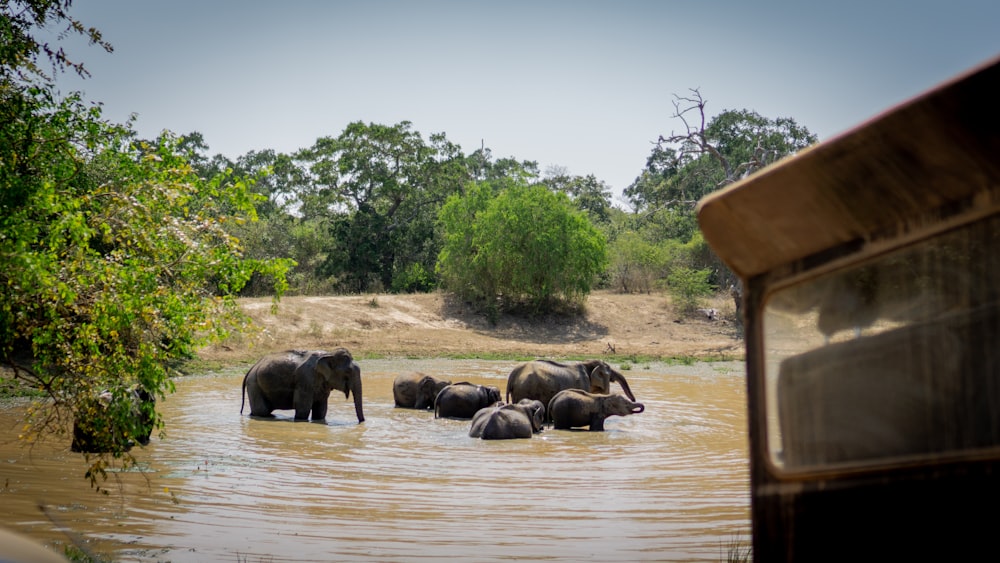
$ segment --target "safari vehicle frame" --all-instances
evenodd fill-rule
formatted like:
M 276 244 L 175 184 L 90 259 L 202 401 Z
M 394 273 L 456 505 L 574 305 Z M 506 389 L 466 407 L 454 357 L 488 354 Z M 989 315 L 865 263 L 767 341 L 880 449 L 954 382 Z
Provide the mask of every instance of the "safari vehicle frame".
M 1000 59 L 996 59 L 910 100 L 837 137 L 807 149 L 700 201 L 699 225 L 711 247 L 742 280 L 747 374 L 753 552 L 755 561 L 964 560 L 1000 551 L 1000 396 Z

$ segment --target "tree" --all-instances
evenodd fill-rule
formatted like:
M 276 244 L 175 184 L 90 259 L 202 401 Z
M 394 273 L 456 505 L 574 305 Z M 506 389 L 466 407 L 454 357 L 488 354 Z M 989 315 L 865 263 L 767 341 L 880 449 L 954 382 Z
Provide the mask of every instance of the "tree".
M 473 300 L 490 313 L 523 308 L 534 314 L 551 311 L 565 304 L 579 304 L 589 293 L 596 276 L 605 270 L 607 261 L 605 238 L 572 203 L 564 193 L 553 192 L 544 185 L 514 184 L 495 195 L 490 183 L 480 182 L 469 186 L 464 196 L 451 196 L 441 211 L 440 218 L 445 234 L 445 243 L 438 260 L 438 271 L 445 287 L 466 299 Z
M 662 240 L 675 239 L 690 241 L 696 234 L 695 206 L 702 197 L 816 142 L 816 136 L 790 118 L 769 119 L 749 110 L 726 110 L 709 120 L 705 110 L 707 102 L 697 89 L 688 97 L 674 97 L 675 118 L 684 125 L 681 132 L 659 137 L 643 172 L 623 193 L 643 216 L 644 228 L 658 230 L 659 234 L 653 236 Z M 738 310 L 740 306 L 740 280 L 712 253 L 707 253 L 707 262 L 687 266 L 697 271 L 707 269 L 711 274 L 709 283 L 717 287 L 733 288 Z
M 703 196 L 816 142 L 817 138 L 790 118 L 769 119 L 749 110 L 727 110 L 708 121 L 705 111 L 707 102 L 696 89 L 690 97 L 676 97 L 674 117 L 682 122 L 683 131 L 659 137 L 642 174 L 623 192 L 639 210 L 649 212 L 665 208 L 679 208 L 693 213 L 696 204 Z
M 411 265 L 417 263 L 425 270 L 432 270 L 437 248 L 430 252 L 420 243 L 433 239 L 433 226 L 437 211 L 448 195 L 457 192 L 468 178 L 460 151 L 441 134 L 433 135 L 429 144 L 405 121 L 393 126 L 357 122 L 349 124 L 338 138 L 321 138 L 309 149 L 299 153 L 298 158 L 309 163 L 310 180 L 317 189 L 308 213 L 324 214 L 331 233 L 331 244 L 321 271 L 326 275 L 337 277 L 343 290 L 354 292 L 393 288 L 393 278 L 397 272 L 412 271 Z
M 711 273 L 708 269 L 696 270 L 685 267 L 675 267 L 669 273 L 667 279 L 667 288 L 674 301 L 674 305 L 680 313 L 689 314 L 695 311 L 700 303 L 700 299 L 711 294 L 714 289 L 708 280 Z
M 130 124 L 118 125 L 103 120 L 99 105 L 85 104 L 77 93 L 59 100 L 48 85 L 29 82 L 36 77 L 27 30 L 17 18 L 33 16 L 38 24 L 63 19 L 69 2 L 28 2 L 12 15 L 5 2 L 0 24 L 22 34 L 23 50 L 0 49 L 4 71 L 0 84 L 0 216 L 0 377 L 16 379 L 42 396 L 29 412 L 21 438 L 28 444 L 49 436 L 65 436 L 69 421 L 102 418 L 99 425 L 115 437 L 108 452 L 88 456 L 88 476 L 93 486 L 117 460 L 125 469 L 136 462 L 126 450 L 144 432 L 143 421 L 134 417 L 131 390 L 136 386 L 159 398 L 172 391 L 172 365 L 191 356 L 198 346 L 244 324 L 234 297 L 254 271 L 274 277 L 279 296 L 286 263 L 278 261 L 254 261 L 243 258 L 236 240 L 225 229 L 227 223 L 254 219 L 253 199 L 242 180 L 225 175 L 206 180 L 195 174 L 175 136 L 165 134 L 152 143 L 138 143 Z M 112 397 L 104 408 L 95 408 L 98 394 Z M 38 52 L 59 53 L 36 45 Z
M 70 0 L 5 0 L 0 9 L 0 83 L 32 82 L 49 77 L 41 65 L 43 59 L 52 64 L 52 74 L 70 69 L 85 78 L 90 75 L 82 63 L 73 61 L 63 48 L 38 39 L 38 31 L 49 24 L 66 25 L 59 37 L 73 34 L 85 36 L 91 44 L 96 44 L 108 52 L 114 51 L 112 46 L 102 38 L 100 31 L 93 27 L 87 28 L 79 21 L 69 15 Z
M 327 223 L 323 214 L 304 214 L 302 200 L 315 202 L 304 163 L 297 161 L 290 155 L 267 149 L 259 151 L 250 151 L 232 161 L 220 155 L 198 159 L 204 165 L 195 167 L 200 177 L 206 179 L 219 175 L 254 179 L 246 186 L 257 196 L 255 204 L 258 221 L 229 223 L 229 232 L 239 240 L 246 257 L 259 260 L 291 259 L 293 263 L 288 275 L 289 293 L 320 293 L 331 288 L 315 273 L 326 258 Z M 246 296 L 274 295 L 273 282 L 264 275 L 254 274 L 240 294 Z M 200 138 L 200 133 L 190 133 L 181 139 Z
M 490 148 L 483 146 L 466 157 L 467 166 L 473 180 L 480 181 L 495 182 L 501 180 L 512 179 L 522 182 L 529 182 L 539 177 L 538 165 L 536 161 L 519 161 L 511 157 L 495 159 Z
M 610 273 L 611 283 L 614 288 L 623 293 L 643 292 L 647 293 L 651 292 L 657 280 L 663 277 L 666 267 L 664 253 L 662 246 L 652 243 L 634 231 L 627 231 L 619 235 L 610 245 Z
M 576 205 L 578 209 L 587 213 L 592 221 L 596 223 L 606 224 L 610 222 L 611 196 L 611 191 L 607 184 L 597 179 L 594 175 L 580 176 L 570 176 L 557 166 L 549 169 L 543 181 L 552 189 L 566 193 Z

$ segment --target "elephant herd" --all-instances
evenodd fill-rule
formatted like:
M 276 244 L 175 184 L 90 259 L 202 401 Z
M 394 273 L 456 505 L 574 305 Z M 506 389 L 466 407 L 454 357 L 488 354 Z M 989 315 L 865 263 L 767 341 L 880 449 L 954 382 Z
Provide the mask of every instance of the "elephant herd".
M 485 439 L 529 438 L 550 422 L 555 430 L 588 427 L 592 431 L 602 431 L 607 417 L 642 413 L 645 407 L 637 402 L 624 376 L 601 360 L 567 363 L 536 359 L 516 366 L 508 376 L 505 398 L 497 387 L 450 381 L 421 373 L 400 374 L 393 382 L 393 395 L 396 408 L 433 409 L 435 418 L 471 419 L 470 436 Z M 295 420 L 325 420 L 330 395 L 335 389 L 353 400 L 358 423 L 364 422 L 361 371 L 348 349 L 338 348 L 330 351 L 318 350 L 309 351 L 293 350 L 267 355 L 256 362 L 243 377 L 241 396 L 241 415 L 248 398 L 251 417 L 273 418 L 273 410 L 293 409 Z M 128 438 L 115 435 L 99 423 L 104 417 L 88 415 L 75 417 L 72 451 L 87 453 L 126 450 L 136 443 L 147 445 L 154 422 L 155 397 L 140 387 L 128 390 L 127 397 L 135 424 Z M 109 409 L 114 397 L 109 390 L 94 399 L 93 414 Z M 611 394 L 611 382 L 620 384 L 625 395 Z
M 498 387 L 451 381 L 418 372 L 402 374 L 393 381 L 393 397 L 396 408 L 433 409 L 435 418 L 471 419 L 470 436 L 489 439 L 529 438 L 550 421 L 555 429 L 586 427 L 593 431 L 604 431 L 604 420 L 611 416 L 624 416 L 643 412 L 645 407 L 637 402 L 624 376 L 601 360 L 570 363 L 562 363 L 546 360 L 535 360 L 517 365 L 508 376 L 505 401 Z M 249 401 L 251 416 L 270 418 L 274 409 L 294 409 L 296 420 L 325 420 L 330 393 L 335 389 L 344 392 L 347 399 L 353 393 L 358 422 L 364 422 L 360 368 L 346 349 L 340 348 L 331 351 L 291 351 L 265 356 L 249 369 L 243 380 L 242 389 Z M 613 381 L 620 385 L 626 395 L 611 394 L 610 385 Z

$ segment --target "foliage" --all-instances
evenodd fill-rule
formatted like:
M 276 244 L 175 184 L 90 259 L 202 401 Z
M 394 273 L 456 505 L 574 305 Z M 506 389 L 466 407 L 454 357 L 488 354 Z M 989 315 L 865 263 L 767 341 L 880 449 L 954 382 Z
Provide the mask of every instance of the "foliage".
M 493 312 L 525 307 L 533 314 L 550 311 L 563 304 L 580 303 L 590 291 L 596 276 L 607 267 L 606 239 L 572 203 L 565 194 L 553 192 L 543 185 L 514 183 L 495 195 L 490 183 L 480 182 L 469 185 L 464 196 L 451 196 L 442 209 L 440 218 L 445 234 L 445 243 L 438 260 L 438 271 L 445 287 Z
M 673 300 L 673 304 L 678 311 L 685 314 L 694 312 L 701 303 L 701 299 L 712 294 L 714 287 L 708 282 L 711 271 L 706 269 L 698 270 L 682 266 L 677 266 L 672 268 L 667 276 L 667 289 Z
M 692 96 L 675 100 L 675 116 L 685 128 L 682 132 L 660 137 L 649 157 L 644 172 L 623 192 L 637 209 L 649 211 L 667 208 L 679 208 L 693 213 L 696 204 L 703 196 L 817 142 L 816 136 L 790 118 L 769 119 L 749 110 L 726 110 L 708 121 L 705 112 L 707 102 L 696 89 Z
M 43 392 L 45 399 L 31 408 L 20 438 L 30 444 L 47 435 L 65 435 L 69 421 L 78 416 L 105 417 L 104 425 L 125 438 L 115 443 L 122 446 L 143 431 L 132 413 L 131 388 L 137 385 L 160 397 L 172 391 L 169 366 L 210 339 L 223 337 L 243 320 L 233 297 L 255 271 L 274 278 L 280 295 L 286 262 L 246 260 L 224 225 L 254 218 L 253 201 L 243 180 L 222 176 L 205 182 L 196 175 L 168 133 L 152 144 L 136 144 L 130 127 L 102 121 L 100 107 L 83 103 L 77 94 L 59 101 L 46 86 L 20 87 L 6 83 L 0 99 L 0 118 L 5 124 L 0 139 L 0 362 L 11 369 L 14 377 Z M 115 459 L 127 467 L 135 461 L 122 447 L 90 458 L 89 478 L 94 485 Z M 103 409 L 92 409 L 92 399 L 106 389 L 114 399 Z
M 727 110 L 708 120 L 705 110 L 707 103 L 698 90 L 692 90 L 691 97 L 674 97 L 675 117 L 684 126 L 681 132 L 659 137 L 640 176 L 623 192 L 635 208 L 644 234 L 651 240 L 689 241 L 698 236 L 695 208 L 700 198 L 817 142 L 816 136 L 790 118 L 769 119 L 749 110 Z M 688 265 L 692 268 L 710 270 L 710 283 L 718 287 L 733 288 L 738 302 L 740 280 L 703 244 L 699 260 Z
M 75 62 L 63 48 L 38 39 L 38 28 L 49 27 L 53 24 L 66 25 L 59 36 L 81 35 L 87 38 L 90 43 L 98 45 L 108 52 L 113 50 L 111 45 L 103 40 L 100 31 L 93 27 L 88 28 L 68 14 L 71 0 L 5 0 L 0 6 L 0 71 L 0 83 L 34 82 L 39 79 L 48 77 L 40 62 L 44 59 L 52 65 L 52 74 L 69 69 L 84 77 L 90 75 L 81 62 Z
M 182 136 L 180 144 L 199 176 L 208 179 L 232 168 L 235 175 L 258 178 L 250 189 L 260 196 L 255 205 L 260 221 L 229 226 L 229 231 L 243 243 L 246 256 L 258 259 L 291 258 L 295 263 L 289 275 L 290 293 L 309 294 L 337 292 L 430 291 L 438 285 L 434 267 L 444 239 L 437 224 L 438 212 L 449 194 L 460 193 L 466 183 L 475 179 L 488 180 L 498 188 L 510 182 L 531 181 L 538 177 L 537 163 L 510 158 L 494 159 L 491 150 L 484 147 L 467 156 L 442 133 L 430 135 L 426 140 L 405 121 L 394 125 L 353 122 L 337 137 L 320 137 L 312 146 L 287 155 L 270 150 L 251 151 L 233 161 L 220 155 L 209 157 L 202 135 L 196 131 Z M 273 291 L 264 278 L 255 275 L 243 290 L 243 295 L 269 295 Z M 567 177 L 567 181 L 577 182 L 581 179 Z
M 544 179 L 545 184 L 554 190 L 566 193 L 580 210 L 588 214 L 590 220 L 596 224 L 605 224 L 610 222 L 611 206 L 611 192 L 609 186 L 592 175 L 582 176 L 571 176 L 558 169 L 554 169 Z
M 612 287 L 623 293 L 632 293 L 637 292 L 650 293 L 654 287 L 657 280 L 662 278 L 666 269 L 666 254 L 663 246 L 654 244 L 644 238 L 639 232 L 629 231 L 619 235 L 610 245 L 610 270 Z
M 297 159 L 308 162 L 308 181 L 318 187 L 311 201 L 303 200 L 304 215 L 322 217 L 329 227 L 329 241 L 320 273 L 336 277 L 341 290 L 352 292 L 379 290 L 392 287 L 394 274 L 409 271 L 411 264 L 418 264 L 426 271 L 432 271 L 438 247 L 433 244 L 436 212 L 449 194 L 456 193 L 468 178 L 460 151 L 442 135 L 432 135 L 429 144 L 405 121 L 393 126 L 357 122 L 349 124 L 340 137 L 319 139 L 312 148 L 299 152 Z
M 400 273 L 393 276 L 392 291 L 398 293 L 407 293 L 428 292 L 434 289 L 436 285 L 433 272 L 426 270 L 422 264 L 418 263 L 412 263 Z

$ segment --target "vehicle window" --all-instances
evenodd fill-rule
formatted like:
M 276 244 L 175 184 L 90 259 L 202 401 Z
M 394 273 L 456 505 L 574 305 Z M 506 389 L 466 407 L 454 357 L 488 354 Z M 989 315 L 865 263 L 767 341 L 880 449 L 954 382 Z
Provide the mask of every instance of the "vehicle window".
M 769 449 L 774 464 L 789 470 L 822 468 L 847 463 L 879 463 L 902 457 L 938 455 L 1000 445 L 1000 297 L 1000 218 L 992 217 L 931 238 L 863 263 L 775 291 L 767 299 L 763 317 Z

